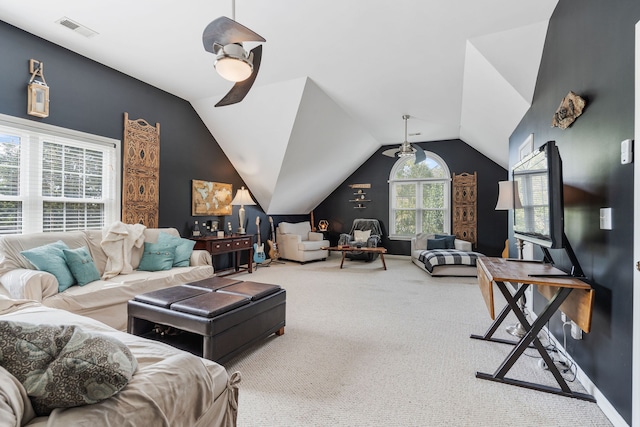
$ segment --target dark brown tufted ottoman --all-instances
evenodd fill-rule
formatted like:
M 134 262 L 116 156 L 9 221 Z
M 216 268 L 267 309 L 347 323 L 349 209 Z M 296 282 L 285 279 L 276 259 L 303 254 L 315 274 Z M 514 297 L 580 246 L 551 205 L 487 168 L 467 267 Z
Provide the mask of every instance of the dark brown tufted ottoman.
M 246 281 L 241 281 L 214 276 L 200 281 L 155 291 L 137 296 L 128 302 L 128 332 L 133 334 L 163 341 L 219 363 L 223 363 L 258 341 L 274 333 L 281 336 L 284 332 L 286 305 L 286 291 L 277 285 Z M 153 331 L 157 324 L 177 329 L 182 333 L 159 335 Z

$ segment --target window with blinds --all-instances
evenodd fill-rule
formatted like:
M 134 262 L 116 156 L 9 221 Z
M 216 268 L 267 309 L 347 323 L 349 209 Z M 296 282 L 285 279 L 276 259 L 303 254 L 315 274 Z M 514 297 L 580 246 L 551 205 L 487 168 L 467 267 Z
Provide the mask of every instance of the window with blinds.
M 83 229 L 99 229 L 120 218 L 119 164 L 120 148 L 119 141 L 59 128 L 39 123 L 35 125 L 31 122 L 0 115 L 0 234 L 17 234 L 42 231 L 65 231 Z

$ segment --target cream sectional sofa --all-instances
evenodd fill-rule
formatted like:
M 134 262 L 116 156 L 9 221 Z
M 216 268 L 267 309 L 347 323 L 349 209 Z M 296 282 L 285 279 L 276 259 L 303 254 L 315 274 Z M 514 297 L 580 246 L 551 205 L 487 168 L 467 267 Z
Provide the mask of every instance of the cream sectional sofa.
M 188 267 L 174 267 L 169 270 L 159 271 L 136 271 L 142 257 L 144 247 L 134 247 L 130 253 L 130 263 L 133 270 L 130 274 L 120 274 L 106 280 L 97 280 L 82 286 L 72 286 L 62 292 L 58 292 L 58 282 L 55 276 L 47 272 L 37 270 L 20 252 L 56 242 L 61 240 L 71 249 L 87 246 L 101 277 L 104 273 L 107 265 L 107 256 L 101 246 L 102 232 L 98 230 L 41 233 L 1 236 L 0 242 L 0 291 L 15 299 L 27 299 L 40 302 L 46 306 L 65 310 L 95 319 L 121 331 L 125 331 L 127 324 L 127 302 L 138 294 L 199 280 L 212 276 L 214 271 L 210 254 L 202 250 L 193 250 Z M 161 231 L 179 238 L 179 232 L 174 228 L 144 229 L 144 242 L 156 243 Z

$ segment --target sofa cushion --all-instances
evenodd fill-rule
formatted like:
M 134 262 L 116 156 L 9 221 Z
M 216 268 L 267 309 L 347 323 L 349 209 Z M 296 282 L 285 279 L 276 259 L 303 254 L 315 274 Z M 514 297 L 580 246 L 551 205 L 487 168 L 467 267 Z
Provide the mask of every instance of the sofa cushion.
M 7 321 L 0 321 L 0 364 L 23 384 L 38 415 L 48 415 L 53 409 L 80 406 L 99 402 L 108 398 L 120 391 L 132 377 L 137 367 L 137 361 L 125 345 L 113 337 L 84 331 L 75 325 L 65 326 L 39 325 L 30 323 Z
M 301 251 L 310 251 L 319 250 L 323 247 L 328 247 L 329 245 L 329 241 L 325 240 L 322 240 L 318 241 L 303 241 L 298 243 L 298 249 Z
M 54 275 L 58 282 L 58 291 L 61 292 L 67 289 L 71 286 L 76 283 L 75 279 L 67 265 L 65 256 L 63 250 L 68 248 L 66 244 L 62 241 L 58 241 L 53 243 L 20 252 L 26 258 L 39 270 L 48 272 Z
M 144 242 L 144 251 L 137 270 L 146 271 L 155 271 L 170 270 L 173 266 L 174 258 L 175 260 L 176 247 L 172 245 L 157 243 L 150 243 Z
M 93 281 L 100 279 L 100 275 L 92 258 L 87 247 L 85 246 L 75 249 L 63 249 L 63 251 L 66 261 L 68 267 L 75 279 L 78 285 L 82 286 Z
M 417 235 L 416 236 L 415 250 L 426 250 L 427 248 L 427 241 L 434 238 L 434 234 L 421 233 Z
M 453 235 L 439 234 L 435 234 L 435 238 L 438 239 L 445 239 L 446 246 L 445 249 L 454 249 L 455 247 L 455 236 Z
M 446 239 L 442 238 L 435 238 L 433 239 L 428 239 L 427 242 L 427 250 L 440 249 L 447 249 L 447 243 Z
M 308 239 L 308 234 L 311 230 L 310 221 L 303 221 L 305 222 L 295 223 L 281 222 L 278 226 L 281 234 L 291 234 L 300 235 L 303 241 Z
M 158 238 L 158 243 L 171 245 L 175 246 L 175 257 L 173 263 L 173 267 L 187 267 L 196 242 L 194 240 L 186 239 L 170 235 L 164 232 L 160 232 Z

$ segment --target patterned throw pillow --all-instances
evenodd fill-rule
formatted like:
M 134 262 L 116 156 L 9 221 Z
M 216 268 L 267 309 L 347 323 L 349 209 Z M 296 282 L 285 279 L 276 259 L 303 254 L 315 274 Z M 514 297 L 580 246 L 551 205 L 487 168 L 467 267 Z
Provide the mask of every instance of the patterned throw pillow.
M 75 249 L 64 249 L 63 251 L 67 264 L 78 284 L 78 285 L 82 286 L 86 284 L 100 279 L 100 275 L 91 256 L 87 247 L 85 246 Z
M 369 239 L 371 232 L 371 230 L 365 230 L 367 231 L 359 230 L 354 230 L 354 238 L 356 242 L 365 242 Z
M 76 281 L 67 265 L 63 250 L 69 248 L 63 241 L 58 241 L 53 243 L 46 245 L 23 251 L 21 253 L 26 259 L 40 271 L 46 271 L 54 275 L 58 282 L 58 291 L 62 292 L 72 286 Z
M 164 232 L 160 232 L 158 238 L 158 243 L 163 244 L 172 245 L 176 247 L 175 252 L 175 258 L 173 262 L 173 267 L 188 267 L 190 262 L 191 255 L 196 242 L 194 240 L 186 239 L 171 235 Z
M 8 371 L 21 382 L 32 402 L 34 409 L 39 416 L 48 415 L 54 408 L 66 408 L 96 403 L 112 396 L 121 390 L 131 379 L 137 367 L 137 362 L 126 345 L 111 337 L 84 331 L 74 325 L 66 326 L 40 325 L 21 322 L 0 321 L 0 365 Z
M 144 251 L 137 270 L 146 271 L 154 271 L 169 270 L 172 268 L 175 257 L 176 247 L 173 245 L 158 243 L 152 243 L 144 242 Z

